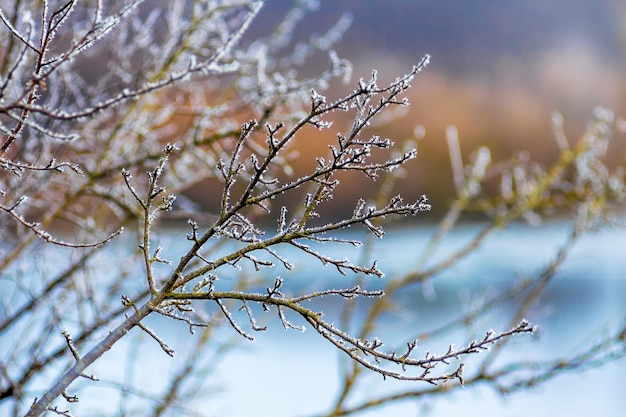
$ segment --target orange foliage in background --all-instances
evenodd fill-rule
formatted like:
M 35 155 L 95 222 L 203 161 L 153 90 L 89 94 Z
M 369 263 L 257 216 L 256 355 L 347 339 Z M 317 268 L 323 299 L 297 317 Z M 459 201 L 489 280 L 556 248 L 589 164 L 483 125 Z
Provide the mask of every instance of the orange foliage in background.
M 595 61 L 588 50 L 572 48 L 547 52 L 530 65 L 503 58 L 494 64 L 493 74 L 483 76 L 471 75 L 452 75 L 433 64 L 416 78 L 409 93 L 410 105 L 405 113 L 385 124 L 372 127 L 368 132 L 390 138 L 397 142 L 423 135 L 418 142 L 418 158 L 406 165 L 408 175 L 398 183 L 397 192 L 409 199 L 424 193 L 428 195 L 435 212 L 444 210 L 455 195 L 446 139 L 446 128 L 452 124 L 457 128 L 464 161 L 480 146 L 490 147 L 494 163 L 505 161 L 519 152 L 528 152 L 534 160 L 546 164 L 555 160 L 559 152 L 554 136 L 552 116 L 555 111 L 561 113 L 564 119 L 564 130 L 570 141 L 575 142 L 583 135 L 594 106 L 598 105 L 611 108 L 619 119 L 626 114 L 626 86 L 620 73 L 615 68 L 592 65 Z M 392 56 L 355 62 L 355 77 L 368 78 L 370 68 L 378 68 L 380 72 L 380 85 L 409 65 Z M 346 194 L 337 196 L 333 203 L 341 209 L 348 209 L 358 194 L 375 192 L 376 185 L 366 185 L 359 176 L 345 176 Z M 312 132 L 310 137 L 298 139 L 296 144 L 304 155 L 325 155 L 328 141 L 332 141 L 333 134 Z M 617 140 L 612 143 L 607 160 L 611 166 L 626 160 L 626 140 Z M 350 127 L 350 114 L 338 114 L 331 131 L 345 132 Z M 329 99 L 351 89 L 351 84 L 330 89 Z
M 594 58 L 589 50 L 571 47 L 560 50 L 550 50 L 531 63 L 521 63 L 510 57 L 501 58 L 493 64 L 494 72 L 482 76 L 474 74 L 451 74 L 436 65 L 436 61 L 415 79 L 408 98 L 411 104 L 404 113 L 369 128 L 366 133 L 388 137 L 397 143 L 417 138 L 418 157 L 406 165 L 406 175 L 397 184 L 395 192 L 410 200 L 426 193 L 433 204 L 433 221 L 454 197 L 454 191 L 445 133 L 448 126 L 454 125 L 458 130 L 463 159 L 467 162 L 478 147 L 489 146 L 494 163 L 509 159 L 518 152 L 528 152 L 535 161 L 547 164 L 558 156 L 558 148 L 554 139 L 552 119 L 553 112 L 560 112 L 564 118 L 564 130 L 569 139 L 574 142 L 583 135 L 594 106 L 599 105 L 613 109 L 618 117 L 625 114 L 625 87 L 620 73 L 613 68 L 592 65 Z M 305 129 L 292 144 L 302 156 L 294 165 L 294 177 L 315 168 L 315 157 L 329 155 L 329 145 L 335 143 L 337 132 L 349 132 L 353 114 L 348 113 L 334 113 L 333 126 L 327 130 Z M 328 91 L 322 92 L 331 101 L 350 91 L 359 77 L 369 78 L 372 68 L 379 69 L 379 85 L 384 85 L 404 69 L 408 70 L 411 66 L 398 57 L 381 57 L 374 59 L 354 60 L 354 77 L 350 83 L 333 85 Z M 380 181 L 372 183 L 361 174 L 345 174 L 340 179 L 342 186 L 325 215 L 352 210 L 358 196 L 374 197 Z M 192 188 L 187 194 L 203 206 L 214 210 L 208 189 L 220 186 L 212 180 Z M 625 141 L 614 141 L 608 158 L 609 164 L 622 162 L 626 157 Z M 191 120 L 182 117 L 175 123 L 187 123 Z M 242 122 L 252 115 L 242 114 Z

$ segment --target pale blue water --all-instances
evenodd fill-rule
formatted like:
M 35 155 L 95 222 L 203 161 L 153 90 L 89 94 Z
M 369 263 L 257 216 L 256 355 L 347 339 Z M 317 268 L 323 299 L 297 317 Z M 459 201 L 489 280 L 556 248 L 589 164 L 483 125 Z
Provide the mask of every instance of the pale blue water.
M 607 325 L 615 327 L 626 320 L 626 233 L 622 230 L 612 230 L 583 238 L 574 248 L 551 288 L 546 293 L 539 309 L 528 318 L 541 327 L 537 338 L 519 342 L 504 358 L 510 360 L 550 358 L 571 354 L 599 337 Z M 273 416 L 304 416 L 327 410 L 334 400 L 338 385 L 339 355 L 312 332 L 302 335 L 275 330 L 270 334 L 259 338 L 258 345 L 250 350 L 228 358 L 222 366 L 225 385 L 236 387 L 223 401 L 219 400 L 215 415 L 266 415 L 261 410 L 272 410 Z M 626 369 L 626 359 L 601 368 L 581 373 L 565 374 L 538 388 L 502 398 L 486 387 L 474 387 L 458 391 L 454 395 L 420 403 L 404 402 L 362 414 L 368 416 L 392 416 L 423 415 L 419 412 L 430 408 L 432 415 L 499 416 L 622 416 L 626 405 L 623 388 L 623 376 Z M 463 294 L 479 288 L 499 287 L 518 275 L 536 272 L 563 242 L 565 232 L 561 223 L 534 229 L 519 226 L 503 232 L 487 242 L 474 256 L 458 264 L 434 283 L 436 299 L 424 300 L 419 289 L 403 296 L 415 303 L 416 318 L 394 323 L 390 320 L 388 333 L 397 336 L 414 326 L 419 328 L 424 321 L 431 324 L 459 310 Z M 391 233 L 378 254 L 381 265 L 390 278 L 410 265 L 410 254 L 417 252 L 429 235 L 429 231 L 405 230 Z M 404 391 L 407 383 L 398 383 L 373 376 L 366 385 L 359 388 L 359 397 L 366 399 L 384 393 Z M 450 245 L 458 246 L 476 231 L 474 226 L 466 226 L 451 237 Z M 297 383 L 287 375 L 291 370 L 298 373 Z M 244 394 L 246 401 L 230 401 Z M 444 345 L 434 351 L 446 350 Z
M 254 333 L 255 343 L 241 340 L 239 349 L 219 360 L 215 374 L 207 378 L 209 389 L 194 404 L 204 416 L 307 416 L 326 411 L 335 398 L 339 381 L 340 356 L 331 345 L 309 329 L 305 332 L 285 331 L 273 314 L 257 317 L 270 328 L 266 333 Z M 504 359 L 546 359 L 575 352 L 599 336 L 599 329 L 618 325 L 626 320 L 626 234 L 624 230 L 615 229 L 583 238 L 573 249 L 567 261 L 542 299 L 541 306 L 527 318 L 541 327 L 538 336 L 517 341 Z M 411 288 L 399 295 L 395 301 L 403 308 L 400 315 L 388 317 L 380 331 L 385 340 L 399 341 L 441 323 L 462 311 L 468 300 L 502 288 L 518 276 L 533 273 L 550 260 L 565 238 L 566 231 L 561 224 L 549 224 L 536 228 L 517 226 L 501 232 L 485 243 L 476 253 L 433 281 L 433 293 L 425 297 L 421 288 Z M 626 405 L 622 384 L 626 363 L 623 359 L 605 367 L 583 373 L 566 374 L 536 389 L 519 393 L 504 399 L 485 386 L 460 390 L 453 395 L 421 403 L 404 402 L 360 415 L 373 416 L 397 416 L 416 415 L 427 406 L 435 415 L 496 416 L 622 416 Z M 393 279 L 414 264 L 414 259 L 433 231 L 428 228 L 406 228 L 392 231 L 378 244 L 376 256 L 387 280 Z M 270 274 L 284 276 L 286 292 L 298 293 L 309 287 L 351 287 L 354 278 L 337 276 L 332 267 L 321 267 L 317 261 L 301 257 L 291 250 L 283 250 L 283 254 L 296 264 L 293 273 L 277 268 Z M 134 375 L 146 391 L 157 386 L 164 367 L 175 369 L 178 358 L 170 359 L 153 342 L 146 342 L 138 357 L 142 370 Z M 72 407 L 75 415 L 92 415 L 94 401 L 102 413 L 118 409 L 117 396 L 102 383 L 81 382 L 87 389 L 81 394 L 81 402 Z M 120 380 L 132 337 L 117 345 L 90 370 L 104 380 Z M 389 381 L 374 375 L 357 390 L 362 399 L 419 386 L 414 383 Z M 149 323 L 179 352 L 193 341 L 185 326 L 171 323 L 164 325 L 162 320 Z M 469 225 L 459 228 L 444 245 L 448 250 L 460 246 L 476 232 L 476 226 Z M 347 256 L 355 260 L 358 250 L 342 246 L 324 245 L 323 251 L 338 257 Z M 171 231 L 159 241 L 174 260 L 181 248 L 169 245 L 176 235 L 187 232 Z M 504 330 L 506 321 L 497 315 L 483 322 L 485 329 Z M 460 333 L 457 340 L 444 340 L 429 346 L 434 351 L 446 350 L 448 341 L 462 345 L 467 338 Z M 337 307 L 335 302 L 323 302 L 330 318 Z M 231 337 L 235 332 L 225 327 L 220 334 L 221 338 Z M 233 278 L 225 276 L 219 285 L 230 286 Z M 372 278 L 372 287 L 379 287 L 385 282 Z M 7 405 L 0 403 L 0 416 Z M 504 309 L 499 313 L 504 317 L 510 310 Z M 471 373 L 471 359 L 465 371 Z M 133 337 L 146 338 L 138 332 Z

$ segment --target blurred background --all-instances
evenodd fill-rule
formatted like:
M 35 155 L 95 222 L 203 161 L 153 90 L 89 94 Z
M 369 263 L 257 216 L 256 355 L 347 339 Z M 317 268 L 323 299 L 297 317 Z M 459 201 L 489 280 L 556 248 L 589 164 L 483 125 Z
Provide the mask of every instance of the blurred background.
M 572 144 L 584 134 L 595 105 L 612 109 L 620 120 L 626 113 L 626 3 L 622 0 L 392 0 L 321 0 L 319 9 L 303 21 L 296 34 L 304 41 L 312 34 L 323 34 L 343 16 L 353 22 L 336 49 L 340 57 L 349 59 L 354 65 L 353 81 L 345 85 L 336 84 L 326 93 L 331 99 L 353 89 L 357 78 L 369 78 L 372 69 L 377 69 L 382 83 L 407 72 L 426 54 L 432 55 L 430 65 L 413 81 L 408 111 L 387 124 L 373 127 L 372 132 L 399 142 L 425 134 L 418 144 L 418 155 L 397 190 L 409 199 L 425 192 L 433 204 L 433 213 L 426 216 L 435 222 L 453 198 L 454 191 L 445 133 L 450 124 L 457 127 L 464 160 L 480 145 L 490 146 L 494 162 L 511 158 L 516 152 L 528 151 L 534 160 L 547 164 L 555 160 L 559 151 L 553 136 L 552 113 L 559 112 L 564 118 L 564 131 Z M 577 247 L 532 320 L 542 328 L 541 343 L 521 346 L 511 357 L 525 358 L 550 357 L 575 350 L 626 316 L 626 266 L 622 253 L 626 238 L 622 230 L 614 230 L 607 234 L 589 236 Z M 432 404 L 432 415 L 455 413 L 486 416 L 549 415 L 583 416 L 592 413 L 618 417 L 626 405 L 618 387 L 625 364 L 623 360 L 597 370 L 565 376 L 534 390 L 502 398 L 486 387 L 468 390 Z M 437 313 L 420 318 L 431 324 L 444 311 L 454 311 L 464 290 L 480 294 L 493 278 L 510 282 L 523 271 L 535 271 L 555 249 L 564 229 L 545 224 L 538 229 L 514 229 L 497 236 L 472 259 L 476 268 L 463 264 L 437 280 L 438 299 L 411 302 Z M 246 386 L 258 405 L 271 398 L 269 391 L 286 393 L 284 415 L 305 415 L 336 394 L 336 383 L 327 379 L 338 374 L 335 356 L 311 339 L 292 338 L 281 352 L 286 355 L 310 354 L 313 360 L 306 364 L 295 361 L 306 376 L 317 375 L 317 396 L 282 379 L 251 375 L 244 382 L 230 371 L 235 367 L 273 358 L 276 341 L 227 362 L 224 375 L 236 384 Z M 391 280 L 430 235 L 418 227 L 391 233 L 378 255 Z M 267 33 L 290 9 L 292 0 L 269 0 L 248 34 L 253 38 Z M 421 415 L 430 408 L 428 401 L 419 405 L 409 402 L 365 415 Z M 358 177 L 332 202 L 338 210 L 351 210 L 355 196 L 346 191 L 366 192 Z M 626 138 L 618 133 L 607 158 L 610 165 L 623 164 L 626 157 Z M 323 155 L 335 129 L 324 141 L 316 131 L 309 140 L 298 142 L 305 151 Z M 388 382 L 374 381 L 362 391 L 364 399 L 390 389 Z M 303 77 L 328 66 L 327 59 L 320 57 L 317 68 L 302 68 Z M 351 120 L 338 120 L 334 127 L 346 129 Z M 238 415 L 238 405 L 224 409 Z M 414 319 L 397 327 L 417 323 Z
M 457 127 L 464 160 L 480 145 L 490 146 L 493 161 L 504 160 L 523 150 L 547 165 L 557 157 L 558 148 L 552 134 L 552 114 L 559 111 L 564 119 L 564 130 L 572 143 L 581 137 L 596 105 L 612 108 L 618 118 L 626 114 L 626 1 L 614 0 L 321 0 L 319 8 L 301 22 L 296 32 L 296 42 L 325 32 L 339 21 L 352 23 L 337 47 L 338 55 L 353 62 L 354 76 L 348 84 L 338 83 L 325 93 L 332 100 L 353 89 L 358 78 L 369 78 L 373 68 L 379 71 L 380 85 L 405 73 L 426 54 L 432 55 L 430 66 L 413 81 L 408 110 L 386 124 L 373 126 L 369 133 L 391 138 L 397 142 L 418 138 L 418 158 L 411 163 L 397 190 L 409 200 L 426 193 L 433 204 L 433 213 L 423 213 L 407 228 L 393 230 L 376 248 L 376 256 L 389 281 L 404 274 L 435 232 L 434 227 L 422 225 L 426 219 L 435 222 L 455 195 L 445 135 L 448 125 Z M 309 415 L 326 410 L 338 392 L 342 356 L 312 331 L 287 333 L 273 320 L 269 331 L 220 362 L 210 381 L 216 389 L 198 400 L 198 408 L 212 415 L 256 415 L 270 409 L 273 416 Z M 626 239 L 622 228 L 584 238 L 571 255 L 530 320 L 542 329 L 535 339 L 512 349 L 510 359 L 537 359 L 569 356 L 599 337 L 608 326 L 616 326 L 626 315 L 626 260 L 623 255 Z M 448 315 L 460 313 L 475 298 L 537 272 L 557 252 L 569 229 L 559 222 L 535 228 L 516 225 L 490 240 L 474 255 L 437 278 L 432 286 L 436 297 L 426 297 L 420 288 L 395 300 L 414 313 L 403 322 L 395 317 L 384 323 L 387 333 L 402 337 L 408 328 L 434 326 Z M 488 387 L 462 390 L 439 401 L 397 404 L 388 409 L 374 411 L 364 415 L 417 415 L 430 409 L 433 415 L 459 413 L 486 416 L 622 415 L 626 405 L 622 390 L 626 364 L 623 360 L 590 372 L 568 374 L 537 389 L 502 399 Z M 352 283 L 306 258 L 293 255 L 297 269 L 288 273 L 281 269 L 292 290 L 303 283 L 325 287 L 348 286 Z M 267 0 L 258 18 L 253 23 L 243 42 L 267 35 L 288 12 L 296 0 Z M 337 130 L 345 131 L 352 120 L 340 114 L 333 129 L 297 139 L 306 164 L 314 163 L 313 156 L 324 155 Z M 330 209 L 352 212 L 355 198 L 376 190 L 356 176 L 342 179 L 341 194 L 336 194 Z M 97 375 L 114 379 L 122 361 L 134 358 L 119 349 L 93 368 Z M 366 399 L 400 387 L 374 376 L 358 392 Z M 175 324 L 161 330 L 177 351 L 189 345 L 186 327 Z M 455 248 L 476 232 L 476 225 L 462 225 L 443 243 L 446 248 Z M 608 158 L 612 164 L 624 163 L 626 156 L 624 134 L 613 143 Z M 302 78 L 315 75 L 328 66 L 328 58 L 323 56 L 300 71 Z M 164 235 L 158 243 L 171 251 L 181 250 L 186 228 L 178 240 Z M 160 367 L 153 366 L 140 376 L 145 388 L 159 380 Z M 141 353 L 148 361 L 163 362 L 163 353 L 155 343 Z M 212 205 L 204 184 L 188 193 L 193 200 Z M 300 385 L 279 371 L 294 368 L 302 375 Z M 132 247 L 106 259 L 121 259 L 137 247 L 132 236 L 127 242 Z M 90 408 L 89 392 L 78 406 Z M 102 397 L 101 391 L 93 390 L 93 397 Z M 347 253 L 354 260 L 359 254 Z
M 388 282 L 406 273 L 436 231 L 424 222 L 436 222 L 455 196 L 446 140 L 446 128 L 456 126 L 465 162 L 479 145 L 489 146 L 495 162 L 511 158 L 516 152 L 527 151 L 536 160 L 548 165 L 556 159 L 559 150 L 553 136 L 552 113 L 562 113 L 565 133 L 573 144 L 581 137 L 596 105 L 611 108 L 618 118 L 626 114 L 626 1 L 614 0 L 321 0 L 318 8 L 298 24 L 294 45 L 317 34 L 323 35 L 339 21 L 352 24 L 336 47 L 339 56 L 353 62 L 353 80 L 334 84 L 325 93 L 331 101 L 352 90 L 360 77 L 369 78 L 373 68 L 379 71 L 379 86 L 409 71 L 426 53 L 432 56 L 430 65 L 415 80 L 409 94 L 411 106 L 389 122 L 374 126 L 368 131 L 401 142 L 418 138 L 418 158 L 410 162 L 397 190 L 409 201 L 425 193 L 433 204 L 433 213 L 423 213 L 390 232 L 374 251 Z M 343 356 L 313 332 L 286 332 L 273 320 L 269 331 L 222 360 L 210 381 L 216 390 L 197 401 L 198 408 L 214 415 L 256 415 L 270 409 L 273 416 L 305 416 L 326 411 L 338 394 Z M 623 228 L 589 236 L 579 243 L 529 319 L 541 329 L 535 338 L 521 340 L 504 360 L 541 360 L 572 355 L 599 338 L 608 327 L 617 325 L 626 317 L 625 243 Z M 388 336 L 403 337 L 407 330 L 433 328 L 448 316 L 459 314 L 473 301 L 524 276 L 535 274 L 554 256 L 567 235 L 568 225 L 557 223 L 534 228 L 515 225 L 489 239 L 477 252 L 432 281 L 434 297 L 426 297 L 420 289 L 403 294 L 392 301 L 406 309 L 383 324 Z M 471 387 L 438 400 L 408 401 L 362 414 L 366 416 L 395 415 L 454 414 L 489 416 L 621 416 L 626 405 L 621 387 L 626 365 L 623 360 L 585 373 L 569 373 L 536 389 L 501 398 L 489 386 Z M 353 282 L 304 256 L 289 254 L 296 265 L 294 271 L 275 271 L 285 278 L 287 290 L 298 292 L 303 285 L 326 287 L 347 286 Z M 303 157 L 294 168 L 303 171 L 315 164 L 315 156 L 326 155 L 337 131 L 344 132 L 350 127 L 349 114 L 336 114 L 333 128 L 320 132 L 313 129 L 295 139 Z M 269 34 L 291 9 L 296 0 L 268 0 L 243 40 L 244 45 Z M 327 210 L 351 213 L 356 199 L 377 189 L 359 175 L 345 177 Z M 374 375 L 358 387 L 359 400 L 405 389 Z M 441 246 L 450 251 L 478 231 L 476 225 L 461 225 Z M 216 211 L 218 202 L 202 183 L 188 192 L 189 197 Z M 321 54 L 298 71 L 301 80 L 329 67 L 328 57 Z M 622 133 L 611 146 L 608 159 L 613 164 L 625 163 L 626 139 Z M 503 329 L 501 321 L 511 313 L 506 306 L 492 322 L 480 322 L 480 328 Z M 94 372 L 104 377 L 118 367 L 122 352 Z M 180 333 L 167 338 L 176 350 L 184 349 L 189 340 Z M 161 362 L 163 355 L 155 345 L 141 354 Z M 148 386 L 158 379 L 146 371 L 141 382 Z M 298 381 L 285 376 L 284 370 L 298 369 Z M 182 250 L 164 238 L 160 244 L 168 250 Z M 180 326 L 170 326 L 160 332 L 187 332 Z M 323 308 L 331 315 L 338 307 L 330 301 Z M 345 253 L 352 260 L 359 254 Z
M 458 129 L 464 161 L 480 145 L 490 146 L 494 162 L 507 159 L 520 150 L 528 150 L 533 158 L 543 163 L 554 161 L 558 151 L 552 132 L 552 114 L 557 111 L 563 115 L 565 132 L 572 143 L 580 138 L 595 106 L 609 107 L 620 117 L 626 113 L 626 4 L 621 0 L 526 0 L 476 1 L 454 0 L 321 0 L 318 9 L 302 21 L 296 32 L 298 39 L 304 40 L 313 34 L 323 34 L 342 17 L 352 20 L 351 26 L 337 47 L 339 56 L 351 60 L 354 66 L 353 80 L 347 84 L 334 86 L 327 94 L 331 99 L 351 90 L 359 77 L 369 78 L 373 69 L 377 69 L 382 83 L 405 73 L 427 53 L 432 57 L 430 66 L 415 79 L 409 94 L 411 105 L 406 113 L 386 125 L 374 127 L 372 133 L 389 137 L 398 142 L 421 133 L 426 133 L 418 145 L 419 157 L 409 165 L 411 175 L 400 183 L 399 191 L 410 197 L 426 193 L 434 205 L 435 212 L 443 210 L 454 194 L 445 135 L 446 127 L 453 124 Z M 250 39 L 267 34 L 294 4 L 293 0 L 268 0 L 248 34 Z M 300 146 L 308 151 L 325 154 L 328 141 L 318 139 L 325 134 L 316 132 L 314 139 L 300 141 Z M 616 140 L 609 154 L 610 163 L 623 162 L 626 155 L 625 140 Z M 328 59 L 322 56 L 312 66 L 301 70 L 303 77 L 328 66 Z M 352 208 L 355 197 L 343 194 L 334 203 L 336 207 Z M 334 125 L 344 129 L 350 124 L 347 119 Z M 334 130 L 327 135 L 332 140 Z

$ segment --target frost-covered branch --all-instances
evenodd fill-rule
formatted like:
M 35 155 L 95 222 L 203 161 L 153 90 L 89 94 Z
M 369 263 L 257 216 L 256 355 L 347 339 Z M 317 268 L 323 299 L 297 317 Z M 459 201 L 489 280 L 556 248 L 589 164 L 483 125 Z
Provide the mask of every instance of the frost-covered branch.
M 380 134 L 377 125 L 394 110 L 408 107 L 407 93 L 429 61 L 427 54 L 407 73 L 382 86 L 376 71 L 345 88 L 354 69 L 333 50 L 353 18 L 347 13 L 321 32 L 294 43 L 301 21 L 320 6 L 316 1 L 299 1 L 265 38 L 250 39 L 251 22 L 259 15 L 263 2 L 250 0 L 88 1 L 16 0 L 0 7 L 0 234 L 0 276 L 4 285 L 0 302 L 0 344 L 9 346 L 0 358 L 0 410 L 7 403 L 15 416 L 70 415 L 81 395 L 80 377 L 96 388 L 104 383 L 86 372 L 106 351 L 120 349 L 122 338 L 131 346 L 121 381 L 105 382 L 120 391 L 120 414 L 133 415 L 135 406 L 157 415 L 190 409 L 191 398 L 208 392 L 202 382 L 236 340 L 248 341 L 272 326 L 313 331 L 348 361 L 333 415 L 343 415 L 423 393 L 437 395 L 447 389 L 486 381 L 504 392 L 535 385 L 575 366 L 601 364 L 623 356 L 623 331 L 613 333 L 585 351 L 565 357 L 566 363 L 503 364 L 495 360 L 513 336 L 535 330 L 526 320 L 578 238 L 609 219 L 612 209 L 624 201 L 624 171 L 607 166 L 604 160 L 615 119 L 609 111 L 598 108 L 583 140 L 571 145 L 554 119 L 560 158 L 544 168 L 522 153 L 495 164 L 488 148 L 482 146 L 467 162 L 462 159 L 457 130 L 448 129 L 456 195 L 449 211 L 421 254 L 409 255 L 402 275 L 390 274 L 377 259 L 377 244 L 394 221 L 419 221 L 432 207 L 423 192 L 400 196 L 395 186 L 418 154 L 411 139 L 399 144 Z M 403 309 L 398 296 L 415 286 L 434 296 L 432 282 L 481 247 L 488 237 L 519 219 L 535 223 L 556 210 L 573 219 L 571 238 L 536 275 L 523 279 L 437 328 L 423 322 L 399 342 L 378 336 L 381 317 Z M 146 342 L 182 365 L 170 376 L 159 367 L 163 390 L 138 389 L 133 374 L 147 371 L 142 360 L 145 345 L 132 339 L 133 329 L 148 337 Z M 360 404 L 350 397 L 365 374 L 426 383 L 410 391 Z M 444 242 L 467 213 L 483 216 L 487 222 L 471 239 L 453 251 Z M 312 279 L 307 291 L 279 277 L 312 264 L 329 266 L 323 280 Z M 161 326 L 148 326 L 148 317 L 182 326 L 197 338 L 180 349 Z M 519 303 L 503 324 L 484 327 L 481 319 L 514 300 Z M 363 181 L 350 208 L 338 207 L 336 196 L 348 189 L 352 175 Z M 323 153 L 300 152 L 308 140 L 325 140 L 327 131 L 332 134 Z M 345 307 L 339 319 L 318 307 L 327 298 Z M 163 226 L 186 220 L 186 237 Z M 321 55 L 328 62 L 315 76 L 308 70 Z M 441 354 L 431 354 L 419 344 L 439 342 Z M 458 329 L 468 330 L 468 338 L 452 347 Z M 360 249 L 360 257 L 345 256 L 341 248 Z M 486 184 L 499 181 L 499 190 L 492 194 Z M 337 286 L 326 281 L 336 275 L 343 283 Z M 498 333 L 484 331 L 490 327 L 509 329 Z

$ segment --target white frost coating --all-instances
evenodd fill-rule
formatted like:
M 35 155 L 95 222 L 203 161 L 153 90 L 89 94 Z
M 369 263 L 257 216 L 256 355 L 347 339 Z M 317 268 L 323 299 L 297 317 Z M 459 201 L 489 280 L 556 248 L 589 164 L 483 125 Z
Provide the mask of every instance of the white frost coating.
M 563 129 L 563 124 L 564 120 L 562 114 L 558 112 L 552 112 L 552 122 L 554 134 L 555 139 L 560 150 L 564 151 L 569 149 L 569 142 L 568 142 Z
M 420 140 L 424 138 L 426 134 L 426 129 L 424 125 L 419 124 L 417 125 L 416 125 L 413 131 L 413 137 L 418 140 Z
M 30 58 L 34 53 L 10 31 L 26 58 L 19 58 L 2 98 L 5 117 L 0 126 L 10 136 L 14 130 L 19 144 L 4 155 L 0 168 L 16 174 L 3 176 L 2 191 L 12 203 L 28 188 L 34 197 L 18 211 L 43 218 L 64 218 L 89 235 L 103 233 L 113 222 L 138 224 L 139 258 L 131 257 L 132 248 L 119 257 L 108 257 L 105 280 L 89 280 L 90 293 L 81 292 L 81 277 L 58 289 L 58 299 L 79 301 L 66 310 L 85 312 L 82 299 L 94 304 L 89 311 L 110 312 L 110 300 L 97 300 L 102 294 L 117 294 L 131 283 L 142 289 L 137 300 L 122 299 L 127 308 L 137 302 L 135 313 L 142 319 L 153 313 L 188 324 L 191 331 L 224 319 L 235 332 L 250 340 L 246 332 L 259 330 L 256 315 L 273 314 L 289 330 L 293 316 L 360 365 L 391 378 L 437 383 L 456 379 L 462 384 L 461 367 L 454 373 L 443 369 L 449 360 L 489 348 L 489 343 L 528 330 L 519 326 L 508 333 L 490 334 L 493 340 L 473 342 L 466 351 L 450 345 L 446 358 L 429 353 L 415 355 L 416 341 L 410 341 L 397 352 L 383 349 L 383 341 L 369 334 L 360 340 L 311 307 L 309 300 L 332 297 L 343 300 L 383 295 L 383 291 L 364 291 L 371 278 L 384 276 L 375 259 L 378 245 L 369 245 L 369 237 L 384 237 L 386 223 L 398 218 L 409 218 L 432 209 L 426 197 L 393 195 L 398 173 L 416 155 L 414 140 L 396 143 L 365 128 L 399 118 L 409 104 L 405 93 L 416 75 L 429 61 L 428 55 L 406 75 L 379 86 L 375 70 L 346 94 L 323 90 L 350 72 L 351 65 L 329 50 L 330 68 L 306 79 L 297 64 L 306 65 L 311 53 L 332 47 L 350 20 L 343 16 L 336 25 L 316 39 L 312 36 L 293 47 L 288 36 L 299 29 L 295 19 L 282 26 L 283 33 L 258 40 L 248 49 L 237 44 L 257 10 L 246 1 L 163 2 L 163 13 L 129 14 L 126 19 L 108 2 L 84 2 L 85 7 L 97 7 L 75 28 L 61 27 L 57 39 L 76 40 L 45 47 L 61 55 L 43 66 L 48 73 L 40 74 Z M 602 111 L 586 136 L 590 146 L 586 154 L 578 155 L 577 178 L 560 181 L 592 202 L 588 190 L 623 189 L 623 174 L 607 171 L 600 159 L 609 127 Z M 522 157 L 494 167 L 490 174 L 503 167 L 502 194 L 515 200 L 502 203 L 496 198 L 497 210 L 516 219 L 544 215 L 533 207 L 522 214 L 508 207 L 520 207 L 524 194 L 534 192 L 546 172 Z M 485 148 L 476 153 L 473 163 L 463 168 L 456 131 L 449 129 L 459 202 L 469 202 L 490 216 L 491 201 L 478 194 L 492 157 Z M 266 282 L 275 269 L 307 268 L 311 260 L 330 267 L 324 271 L 347 276 L 340 282 L 350 287 L 355 277 L 362 286 L 334 289 L 283 288 L 282 280 Z M 0 206 L 16 242 L 27 242 L 34 236 L 69 250 L 84 247 L 64 241 L 14 212 L 15 207 Z M 442 255 L 428 258 L 434 267 L 415 269 L 393 285 L 380 283 L 391 292 L 423 282 L 422 290 L 428 293 L 431 277 L 454 264 L 473 248 L 462 250 L 446 261 Z M 315 128 L 328 128 L 334 112 L 349 120 L 328 134 L 329 148 L 319 155 L 305 152 L 297 160 L 293 151 Z M 352 182 L 368 199 L 360 198 L 353 211 L 328 217 L 333 198 L 347 189 L 338 180 L 354 175 L 359 180 Z M 161 229 L 153 225 L 159 218 L 188 219 L 187 236 L 172 236 L 164 250 L 150 245 L 162 241 Z M 210 199 L 211 208 L 175 203 L 175 192 L 198 189 L 198 195 Z M 111 57 L 97 62 L 97 71 L 86 71 L 83 79 L 69 60 L 90 47 L 83 60 Z M 69 322 L 90 325 L 88 316 L 69 316 L 59 308 L 50 329 Z M 48 398 L 59 397 L 68 386 L 62 379 L 50 396 L 38 395 L 37 414 L 50 407 Z M 578 205 L 581 231 L 591 223 L 586 220 L 600 210 L 590 203 Z M 114 331 L 97 329 L 100 334 L 125 334 L 137 325 L 130 316 Z M 6 159 L 20 153 L 48 165 L 31 165 Z M 462 213 L 447 215 L 440 232 L 444 237 Z M 303 16 L 314 3 L 296 3 L 292 17 Z M 139 269 L 125 270 L 109 259 L 126 259 Z M 21 361 L 29 350 L 20 346 L 7 354 Z M 25 299 L 37 299 L 37 289 L 23 284 Z M 47 92 L 30 103 L 29 85 Z M 280 250 L 288 248 L 300 254 L 292 264 Z M 75 265 L 90 279 L 90 259 Z M 350 261 L 354 247 L 365 247 L 357 262 Z M 51 303 L 42 302 L 33 307 L 45 316 Z M 154 332 L 148 333 L 166 352 L 170 351 Z M 59 145 L 50 138 L 76 139 Z M 19 263 L 33 260 L 16 253 Z M 108 242 L 111 237 L 86 246 L 92 247 Z M 215 73 L 238 70 L 224 78 Z M 109 348 L 96 340 L 94 349 Z M 24 0 L 21 4 L 37 5 L 37 0 Z M 214 309 L 194 308 L 204 302 Z M 70 263 L 81 255 L 57 261 Z M 284 35 L 284 44 L 271 41 Z M 73 174 L 84 167 L 85 177 Z M 423 138 L 423 126 L 414 135 Z M 207 181 L 219 188 L 208 190 Z
M 346 31 L 348 30 L 352 23 L 353 17 L 352 13 L 344 13 L 332 28 L 323 36 L 317 39 L 315 42 L 316 47 L 322 50 L 328 50 L 338 43 L 341 39 Z
M 464 186 L 465 181 L 463 171 L 463 165 L 457 129 L 453 124 L 446 127 L 446 136 L 452 169 L 455 187 L 459 192 Z
M 481 182 L 491 161 L 491 154 L 489 149 L 485 147 L 480 147 L 476 153 L 474 162 L 470 167 L 470 171 L 468 177 L 466 178 L 465 189 L 469 196 L 477 196 L 481 189 Z

